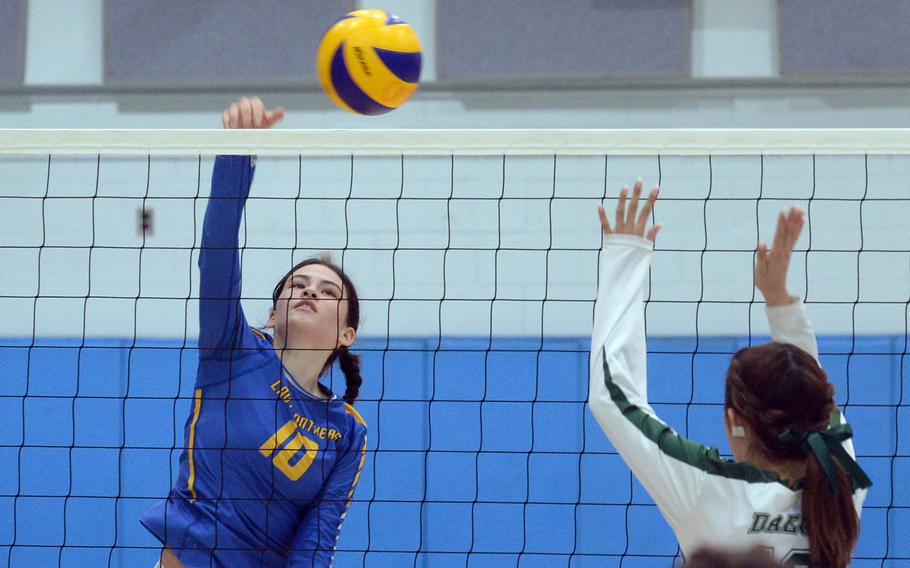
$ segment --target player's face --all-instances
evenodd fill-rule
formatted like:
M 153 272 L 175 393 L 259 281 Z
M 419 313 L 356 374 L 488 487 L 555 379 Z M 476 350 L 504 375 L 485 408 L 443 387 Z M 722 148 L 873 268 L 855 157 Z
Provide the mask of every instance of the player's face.
M 287 278 L 269 320 L 269 325 L 274 327 L 277 336 L 283 336 L 287 345 L 304 344 L 308 347 L 316 349 L 333 349 L 341 345 L 349 346 L 354 341 L 355 331 L 347 325 L 348 307 L 347 292 L 339 275 L 329 268 L 320 264 L 311 264 L 300 268 Z

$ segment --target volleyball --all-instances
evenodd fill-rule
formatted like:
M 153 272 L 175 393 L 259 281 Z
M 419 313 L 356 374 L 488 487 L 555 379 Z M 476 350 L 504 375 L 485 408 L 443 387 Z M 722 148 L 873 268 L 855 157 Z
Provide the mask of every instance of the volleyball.
M 379 9 L 363 9 L 350 12 L 338 20 L 326 32 L 317 51 L 317 72 L 322 86 L 332 101 L 345 110 L 364 115 L 377 115 L 389 112 L 405 103 L 418 87 L 421 65 L 421 47 L 417 35 L 410 26 L 394 15 Z

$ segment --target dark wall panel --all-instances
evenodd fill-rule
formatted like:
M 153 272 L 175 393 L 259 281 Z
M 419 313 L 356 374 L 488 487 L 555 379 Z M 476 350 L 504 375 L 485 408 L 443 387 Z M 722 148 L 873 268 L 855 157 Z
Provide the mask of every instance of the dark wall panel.
M 336 20 L 355 7 L 353 0 L 261 0 L 253 2 L 246 0 L 105 0 L 104 83 L 119 85 L 213 85 L 239 83 L 258 84 L 282 84 L 315 80 L 315 54 L 323 33 Z
M 555 78 L 686 76 L 689 72 L 690 0 L 564 0 L 560 2 L 545 0 L 439 0 L 437 4 L 438 73 L 441 80 L 477 80 Z
M 0 0 L 0 84 L 7 85 L 21 85 L 24 78 L 24 64 L 26 25 L 26 12 L 27 0 Z
M 910 3 L 906 0 L 779 0 L 781 70 L 784 75 L 835 75 L 839 74 L 872 75 L 910 74 Z

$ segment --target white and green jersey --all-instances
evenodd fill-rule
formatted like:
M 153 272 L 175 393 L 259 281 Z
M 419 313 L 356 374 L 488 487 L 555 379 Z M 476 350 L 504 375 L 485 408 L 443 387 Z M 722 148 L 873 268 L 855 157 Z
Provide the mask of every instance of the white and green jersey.
M 598 422 L 631 470 L 650 494 L 674 531 L 684 556 L 703 545 L 730 548 L 766 547 L 777 559 L 794 561 L 797 566 L 808 565 L 809 542 L 801 518 L 801 490 L 788 484 L 775 473 L 722 458 L 716 449 L 705 447 L 678 435 L 657 417 L 648 403 L 643 298 L 643 290 L 652 258 L 652 243 L 642 238 L 628 235 L 607 236 L 602 262 L 591 349 L 589 405 Z M 818 351 L 815 337 L 801 301 L 796 300 L 792 305 L 766 309 L 774 340 L 798 346 L 817 358 Z M 856 488 L 853 498 L 858 513 L 861 508 L 867 490 Z M 852 442 L 848 440 L 843 445 L 851 457 L 855 456 Z M 831 421 L 836 424 L 844 420 L 837 411 Z

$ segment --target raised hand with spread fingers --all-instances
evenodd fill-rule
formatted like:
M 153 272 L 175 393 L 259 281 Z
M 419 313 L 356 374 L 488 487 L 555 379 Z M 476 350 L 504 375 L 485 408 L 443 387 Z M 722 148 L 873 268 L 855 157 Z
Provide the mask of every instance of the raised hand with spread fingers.
M 627 234 L 642 237 L 653 242 L 663 225 L 657 224 L 653 225 L 646 233 L 645 229 L 651 212 L 660 190 L 656 185 L 650 192 L 640 213 L 636 216 L 644 183 L 639 178 L 634 185 L 631 200 L 627 206 L 628 187 L 624 186 L 620 192 L 616 210 L 614 227 L 610 225 L 603 206 L 598 206 L 598 212 L 602 229 L 605 235 L 620 234 Z
M 794 246 L 799 237 L 805 221 L 805 215 L 801 208 L 793 206 L 779 212 L 772 248 L 769 250 L 766 243 L 759 241 L 756 250 L 756 258 L 754 270 L 754 279 L 755 285 L 762 294 L 768 307 L 775 307 L 790 304 L 792 300 L 786 284 L 788 270 Z

